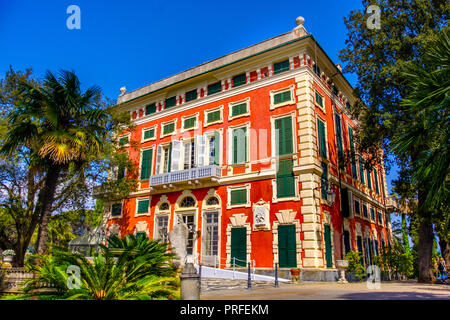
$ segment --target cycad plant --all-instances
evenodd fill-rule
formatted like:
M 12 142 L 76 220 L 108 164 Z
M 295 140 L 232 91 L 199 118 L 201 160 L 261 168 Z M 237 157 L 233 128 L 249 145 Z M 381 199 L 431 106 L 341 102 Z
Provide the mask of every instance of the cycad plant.
M 121 300 L 178 299 L 178 280 L 168 274 L 163 277 L 154 274 L 147 261 L 148 255 L 137 254 L 130 249 L 126 249 L 117 257 L 112 254 L 108 248 L 102 247 L 99 254 L 91 260 L 78 253 L 74 253 L 61 248 L 54 248 L 50 249 L 51 256 L 36 255 L 31 257 L 28 267 L 38 275 L 34 278 L 26 280 L 24 284 L 24 292 L 28 294 L 42 296 L 48 299 L 81 300 Z M 70 272 L 75 269 L 75 273 Z

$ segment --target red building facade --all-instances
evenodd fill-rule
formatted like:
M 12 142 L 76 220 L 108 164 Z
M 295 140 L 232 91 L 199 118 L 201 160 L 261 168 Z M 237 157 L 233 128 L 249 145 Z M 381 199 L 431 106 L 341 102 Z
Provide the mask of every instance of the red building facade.
M 145 233 L 149 238 L 167 240 L 167 235 L 181 219 L 189 226 L 188 252 L 204 264 L 226 268 L 245 265 L 250 261 L 258 270 L 272 270 L 277 262 L 279 269 L 301 268 L 318 275 L 335 270 L 335 262 L 350 250 L 364 252 L 366 265 L 370 263 L 370 256 L 379 254 L 382 246 L 390 240 L 390 221 L 384 204 L 387 192 L 383 165 L 369 172 L 360 165 L 364 155 L 355 155 L 338 174 L 338 154 L 354 148 L 357 123 L 351 119 L 347 107 L 354 102 L 351 87 L 335 64 L 329 58 L 312 36 L 301 25 L 292 31 L 209 62 L 128 93 L 123 90 L 115 107 L 119 111 L 129 111 L 136 127 L 135 131 L 121 135 L 121 143 L 138 167 L 140 180 L 138 190 L 120 202 L 107 204 L 108 232 L 121 235 Z M 129 146 L 131 142 L 138 142 L 138 150 Z

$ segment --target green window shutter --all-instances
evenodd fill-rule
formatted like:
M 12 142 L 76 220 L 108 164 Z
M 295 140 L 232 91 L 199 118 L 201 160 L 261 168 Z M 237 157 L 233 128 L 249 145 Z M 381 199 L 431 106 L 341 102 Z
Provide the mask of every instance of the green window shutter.
M 119 146 L 121 146 L 125 145 L 129 143 L 129 138 L 127 137 L 123 137 L 119 139 Z
M 233 264 L 234 261 L 236 266 L 246 267 L 247 257 L 247 228 L 231 228 L 231 259 L 230 263 Z
M 145 115 L 149 115 L 155 113 L 156 111 L 156 103 L 152 103 L 152 104 L 146 106 Z
M 207 94 L 210 95 L 221 91 L 221 83 L 220 81 L 213 84 L 209 85 L 208 84 L 207 90 Z
M 174 97 L 167 98 L 165 101 L 165 109 L 167 109 L 172 107 L 176 105 L 176 96 L 172 96 Z
M 197 99 L 197 89 L 187 92 L 186 93 L 186 102 L 192 101 Z
M 366 170 L 367 174 L 367 178 L 368 184 L 369 189 L 372 189 L 372 183 L 371 174 L 370 170 Z
M 356 201 L 355 199 L 354 203 L 355 211 L 355 215 L 358 215 L 359 217 L 360 213 L 360 205 L 359 201 Z
M 366 204 L 363 204 L 363 216 L 367 218 L 368 216 L 368 209 Z
M 335 113 L 335 119 L 336 135 L 338 154 L 339 158 L 342 157 L 343 152 L 342 137 L 341 123 L 341 119 L 339 114 Z
M 378 223 L 382 225 L 383 225 L 382 215 L 381 211 L 377 211 L 378 215 Z
M 247 146 L 246 127 L 241 127 L 243 128 L 238 128 L 233 130 L 232 134 L 233 150 L 233 164 L 243 163 L 247 161 Z
M 322 199 L 327 199 L 328 180 L 328 165 L 324 162 L 321 163 L 323 171 L 321 177 L 321 195 Z
M 153 156 L 153 149 L 147 149 L 149 150 L 144 150 L 142 153 L 141 172 L 141 180 L 144 180 L 149 179 L 149 178 L 151 174 L 152 160 Z
M 293 153 L 293 145 L 292 122 L 292 117 L 285 117 L 287 118 L 275 119 L 275 126 L 276 134 L 275 132 L 277 151 L 278 156 L 282 155 L 291 154 Z
M 219 131 L 215 131 L 214 134 L 214 163 L 215 165 L 219 165 L 220 163 L 220 133 Z
M 357 178 L 356 159 L 354 143 L 353 138 L 353 131 L 351 127 L 348 127 L 349 132 L 349 136 L 351 155 L 351 160 L 352 174 L 354 179 L 358 179 Z
M 111 214 L 111 216 L 120 216 L 122 211 L 122 204 L 120 203 L 116 203 L 112 205 Z
M 169 144 L 168 159 L 168 172 L 171 172 L 172 152 L 172 143 Z
M 318 120 L 318 132 L 319 150 L 319 154 L 322 158 L 327 159 L 326 139 L 326 135 L 325 126 L 324 122 L 319 119 Z
M 220 110 L 216 110 L 218 111 L 210 112 L 207 114 L 207 122 L 209 123 L 221 120 L 220 115 L 221 114 Z
M 324 225 L 324 233 L 325 249 L 326 267 L 328 268 L 332 268 L 333 266 L 332 248 L 331 233 L 331 229 L 329 225 Z
M 248 203 L 247 202 L 247 189 L 241 189 L 239 190 L 234 190 L 230 191 L 230 197 L 231 197 L 230 201 L 231 205 L 244 204 Z
M 332 88 L 332 92 L 335 96 L 336 95 L 338 94 L 338 90 L 336 86 L 333 85 Z
M 278 242 L 279 268 L 294 268 L 297 266 L 296 239 L 295 225 L 291 224 L 292 225 L 278 225 Z
M 370 208 L 370 216 L 371 220 L 375 220 L 375 212 L 373 208 Z
M 315 95 L 316 103 L 323 108 L 323 98 L 316 90 Z
M 282 61 L 274 64 L 274 74 L 277 74 L 286 71 L 288 71 L 290 67 L 289 60 L 289 59 Z
M 149 209 L 149 200 L 139 200 L 138 203 L 137 213 L 139 214 L 144 213 L 148 213 Z
M 374 169 L 374 177 L 375 185 L 376 193 L 379 194 L 379 189 L 378 178 L 377 171 L 378 170 Z
M 277 172 L 276 182 L 277 184 L 277 198 L 291 197 L 295 196 L 295 177 L 293 173 L 293 159 L 288 159 L 277 162 L 277 167 L 278 165 Z
M 247 113 L 247 103 L 240 103 L 242 104 L 234 105 L 232 107 L 232 116 L 236 116 L 238 115 Z
M 163 134 L 168 134 L 174 132 L 175 127 L 175 123 L 173 122 L 165 125 L 164 124 Z
M 192 117 L 192 118 L 185 119 L 184 122 L 184 129 L 187 129 L 195 127 L 196 121 L 196 117 Z
M 363 165 L 363 161 L 362 156 L 359 156 L 359 160 L 360 174 L 360 179 L 362 184 L 365 184 L 364 171 Z
M 232 78 L 232 87 L 235 87 L 243 85 L 246 83 L 246 74 L 244 73 L 239 75 L 238 75 Z
M 273 98 L 274 100 L 274 105 L 289 101 L 291 101 L 291 90 L 286 90 L 288 91 L 285 91 L 275 94 Z
M 152 129 L 144 131 L 144 140 L 146 140 L 154 137 L 155 135 L 155 129 Z
M 344 233 L 344 240 L 345 254 L 346 254 L 351 250 L 350 241 L 350 235 L 349 231 L 345 230 Z

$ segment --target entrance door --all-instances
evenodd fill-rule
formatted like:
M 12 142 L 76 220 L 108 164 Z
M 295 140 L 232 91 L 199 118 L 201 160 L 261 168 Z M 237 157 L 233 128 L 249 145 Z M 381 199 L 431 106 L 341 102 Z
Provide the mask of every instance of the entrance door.
M 332 268 L 333 266 L 332 248 L 331 233 L 331 227 L 328 225 L 324 225 L 324 234 L 325 248 L 325 252 L 326 264 L 327 268 Z
M 357 246 L 358 252 L 359 252 L 361 256 L 361 260 L 360 261 L 361 265 L 364 265 L 364 258 L 363 243 L 362 238 L 361 236 L 357 236 Z
M 203 227 L 204 229 L 202 237 L 203 240 L 202 243 L 203 250 L 202 261 L 204 265 L 210 265 L 215 266 L 218 262 L 218 254 L 219 232 L 219 226 L 218 222 L 219 218 L 219 214 L 216 210 L 215 212 L 205 212 L 203 220 Z
M 293 268 L 297 267 L 296 246 L 296 240 L 295 238 L 296 234 L 295 229 L 295 225 L 278 225 L 278 237 L 279 259 L 279 268 Z
M 245 267 L 247 262 L 247 237 L 246 232 L 247 234 L 247 228 L 232 228 L 231 231 L 231 266 L 233 266 L 233 262 L 235 262 L 235 266 Z
M 184 214 L 182 215 L 183 221 L 187 226 L 189 231 L 188 230 L 188 235 L 186 251 L 187 255 L 192 255 L 193 253 L 194 246 L 194 242 L 195 226 L 194 213 L 190 213 L 188 214 Z

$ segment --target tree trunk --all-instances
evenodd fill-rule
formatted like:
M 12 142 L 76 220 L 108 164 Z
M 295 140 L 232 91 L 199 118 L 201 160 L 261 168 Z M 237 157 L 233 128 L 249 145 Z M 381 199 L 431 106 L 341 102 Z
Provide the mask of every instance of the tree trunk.
M 38 211 L 40 219 L 39 222 L 39 228 L 37 240 L 36 245 L 36 252 L 39 254 L 43 254 L 47 253 L 48 249 L 47 243 L 48 235 L 48 224 L 51 214 L 51 210 L 53 203 L 58 180 L 60 173 L 61 168 L 58 166 L 51 166 L 48 171 L 45 179 L 45 183 L 44 188 L 40 191 L 39 196 L 38 203 L 36 209 Z
M 432 281 L 432 260 L 433 244 L 434 236 L 432 223 L 430 217 L 420 218 L 419 225 L 419 240 L 418 247 L 419 269 L 419 275 L 418 282 L 423 282 L 427 283 Z

